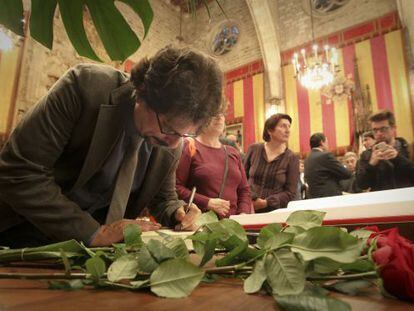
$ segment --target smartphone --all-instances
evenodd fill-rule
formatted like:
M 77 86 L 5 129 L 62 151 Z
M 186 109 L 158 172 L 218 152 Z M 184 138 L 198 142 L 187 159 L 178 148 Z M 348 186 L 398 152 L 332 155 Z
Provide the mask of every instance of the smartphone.
M 385 142 L 381 142 L 379 143 L 375 145 L 374 144 L 374 149 L 377 150 L 381 150 L 379 151 L 383 152 L 389 148 L 388 144 L 385 143 Z

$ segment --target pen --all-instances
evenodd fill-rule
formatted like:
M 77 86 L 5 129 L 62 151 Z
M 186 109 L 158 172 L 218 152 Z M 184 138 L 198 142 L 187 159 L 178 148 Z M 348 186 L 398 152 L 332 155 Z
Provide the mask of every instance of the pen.
M 196 187 L 194 186 L 192 189 L 191 195 L 187 206 L 185 208 L 185 213 L 187 214 L 189 210 L 189 207 L 192 205 L 196 191 Z

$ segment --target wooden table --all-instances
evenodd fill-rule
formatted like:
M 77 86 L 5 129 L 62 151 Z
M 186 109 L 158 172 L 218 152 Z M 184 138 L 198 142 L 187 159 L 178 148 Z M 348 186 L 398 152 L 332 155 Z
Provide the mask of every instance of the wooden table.
M 243 292 L 242 281 L 235 279 L 222 279 L 211 284 L 201 283 L 193 292 L 190 297 L 182 299 L 167 299 L 159 298 L 148 291 L 133 292 L 126 290 L 109 290 L 88 288 L 74 291 L 50 290 L 46 281 L 0 279 L 0 310 L 43 310 L 56 310 L 60 311 L 69 310 L 81 311 L 104 310 L 171 310 L 189 311 L 200 310 L 212 311 L 217 310 L 252 310 L 256 311 L 265 310 L 277 310 L 273 297 L 258 294 L 248 295 Z M 414 305 L 406 302 L 384 298 L 376 292 L 367 296 L 353 297 L 337 294 L 333 295 L 350 303 L 353 310 L 372 311 L 403 311 L 414 310 Z M 51 270 L 20 268 L 0 267 L 0 272 L 45 272 Z

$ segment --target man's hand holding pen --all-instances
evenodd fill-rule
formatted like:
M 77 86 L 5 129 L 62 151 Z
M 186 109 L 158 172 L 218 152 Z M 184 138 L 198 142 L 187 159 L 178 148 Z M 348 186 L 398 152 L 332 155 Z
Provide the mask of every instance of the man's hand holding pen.
M 193 187 L 191 195 L 188 204 L 179 208 L 176 212 L 175 215 L 176 220 L 180 222 L 181 223 L 177 225 L 175 229 L 178 230 L 190 231 L 194 231 L 197 229 L 196 222 L 197 218 L 201 215 L 201 211 L 196 205 L 191 202 L 193 202 L 196 190 L 196 187 Z

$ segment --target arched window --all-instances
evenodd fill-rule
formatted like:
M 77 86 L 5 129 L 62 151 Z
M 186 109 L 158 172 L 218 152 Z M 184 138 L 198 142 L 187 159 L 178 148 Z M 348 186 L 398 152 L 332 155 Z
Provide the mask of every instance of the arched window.
M 238 27 L 235 23 L 227 22 L 219 27 L 219 29 L 214 36 L 211 45 L 211 49 L 214 55 L 222 55 L 228 53 L 236 44 L 238 40 L 240 32 Z

